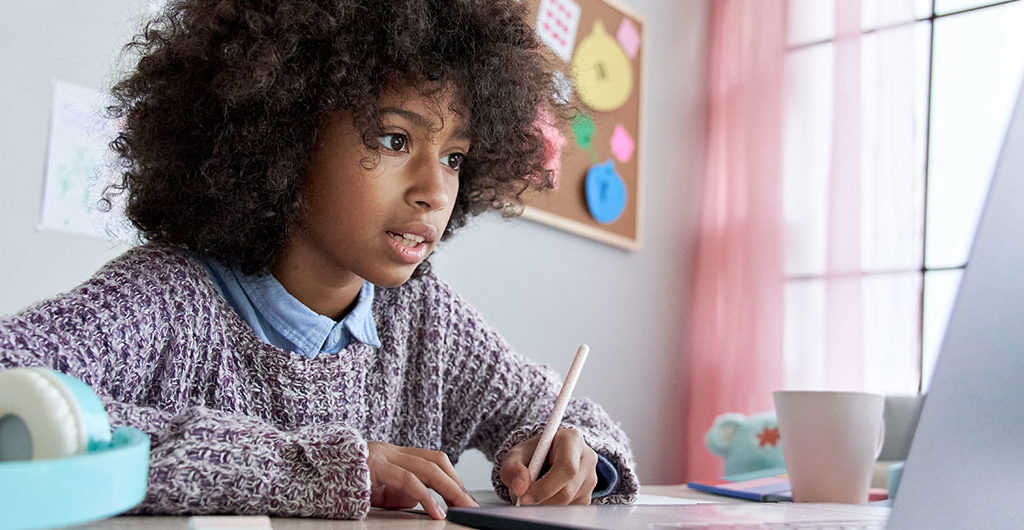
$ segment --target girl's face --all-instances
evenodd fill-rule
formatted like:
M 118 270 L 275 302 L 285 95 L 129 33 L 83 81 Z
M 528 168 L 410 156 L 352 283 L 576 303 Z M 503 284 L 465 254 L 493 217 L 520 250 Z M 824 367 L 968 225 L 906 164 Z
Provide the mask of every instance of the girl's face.
M 303 262 L 315 270 L 304 272 L 328 275 L 319 277 L 331 283 L 363 279 L 380 286 L 394 287 L 407 281 L 415 269 L 434 249 L 450 218 L 459 187 L 459 168 L 470 148 L 465 117 L 451 111 L 451 96 L 425 97 L 413 90 L 386 94 L 379 103 L 383 134 L 377 138 L 379 161 L 374 166 L 372 153 L 365 148 L 360 134 L 353 124 L 351 112 L 339 112 L 329 117 L 320 133 L 304 188 L 308 210 L 287 251 L 304 255 Z

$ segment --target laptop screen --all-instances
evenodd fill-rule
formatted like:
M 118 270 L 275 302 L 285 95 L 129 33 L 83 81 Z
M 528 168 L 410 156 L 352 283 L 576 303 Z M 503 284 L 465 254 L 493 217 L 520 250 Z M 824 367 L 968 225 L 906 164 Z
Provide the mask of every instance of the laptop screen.
M 1024 90 L 1018 96 L 952 313 L 893 508 L 889 528 L 1024 528 L 1024 505 L 1018 498 L 1024 483 Z

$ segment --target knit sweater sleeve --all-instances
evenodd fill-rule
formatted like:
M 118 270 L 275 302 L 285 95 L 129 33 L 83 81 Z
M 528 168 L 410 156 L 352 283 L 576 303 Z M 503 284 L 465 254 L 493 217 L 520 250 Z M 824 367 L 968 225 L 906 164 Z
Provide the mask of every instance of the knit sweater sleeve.
M 112 425 L 129 425 L 144 431 L 152 438 L 148 489 L 143 502 L 132 510 L 137 513 L 194 514 L 225 513 L 342 518 L 360 518 L 370 509 L 366 443 L 358 432 L 344 425 L 320 425 L 284 431 L 261 419 L 234 412 L 209 408 L 194 400 L 158 399 L 150 393 L 158 385 L 150 379 L 161 379 L 162 388 L 174 387 L 176 363 L 165 364 L 173 331 L 195 325 L 188 312 L 166 300 L 155 301 L 172 286 L 180 291 L 171 296 L 184 304 L 201 296 L 189 291 L 190 280 L 179 273 L 156 277 L 144 266 L 153 259 L 150 251 L 131 251 L 105 267 L 91 279 L 67 293 L 35 304 L 20 313 L 0 319 L 0 369 L 22 366 L 48 367 L 81 379 L 98 393 L 105 405 Z
M 549 368 L 535 363 L 513 350 L 501 336 L 487 324 L 477 312 L 442 283 L 437 282 L 442 311 L 437 316 L 446 326 L 445 347 L 447 351 L 444 402 L 446 436 L 453 446 L 463 445 L 479 449 L 493 462 L 492 481 L 498 496 L 509 500 L 508 488 L 497 477 L 501 462 L 512 447 L 541 433 L 561 386 L 561 377 Z M 579 429 L 588 445 L 612 464 L 619 475 L 618 485 L 608 495 L 592 500 L 596 503 L 626 503 L 634 501 L 639 485 L 627 436 L 602 408 L 587 398 L 577 397 L 569 402 L 561 426 Z
M 148 490 L 145 499 L 133 512 L 155 514 L 196 514 L 225 513 L 350 519 L 364 517 L 369 509 L 369 478 L 366 466 L 366 445 L 359 433 L 343 425 L 318 425 L 287 432 L 276 429 L 257 419 L 202 407 L 191 407 L 175 413 L 104 399 L 113 424 L 133 425 L 149 433 L 152 441 Z

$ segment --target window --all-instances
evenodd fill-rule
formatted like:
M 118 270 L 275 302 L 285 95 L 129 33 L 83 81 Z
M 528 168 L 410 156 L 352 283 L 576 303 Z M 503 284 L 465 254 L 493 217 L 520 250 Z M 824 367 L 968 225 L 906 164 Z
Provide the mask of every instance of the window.
M 859 149 L 859 182 L 845 192 L 831 177 L 834 165 L 845 160 L 832 154 L 836 60 L 835 14 L 838 0 L 790 0 L 784 103 L 784 185 L 786 304 L 785 354 L 787 387 L 829 387 L 826 366 L 851 362 L 850 369 L 861 371 L 861 389 L 889 393 L 914 393 L 926 390 L 998 152 L 1024 69 L 1024 1 L 934 0 L 865 0 L 861 2 L 859 46 L 859 138 L 852 145 Z M 846 212 L 835 205 L 852 199 L 855 222 L 846 228 L 860 238 L 852 266 L 836 266 L 834 245 Z M 863 355 L 855 361 L 829 358 L 826 333 L 845 334 L 844 324 L 853 327 Z M 836 297 L 854 297 L 859 310 L 848 322 L 832 311 Z

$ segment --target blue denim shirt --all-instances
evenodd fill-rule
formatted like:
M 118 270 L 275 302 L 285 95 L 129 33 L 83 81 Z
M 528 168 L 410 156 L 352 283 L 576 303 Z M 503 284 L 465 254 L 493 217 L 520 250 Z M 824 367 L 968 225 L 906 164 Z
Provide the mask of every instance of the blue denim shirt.
M 212 258 L 206 258 L 201 261 L 209 270 L 217 286 L 227 301 L 264 342 L 295 353 L 307 358 L 312 358 L 322 353 L 336 353 L 344 349 L 355 340 L 374 347 L 381 346 L 372 312 L 374 285 L 365 281 L 360 291 L 356 305 L 340 322 L 314 312 L 293 296 L 270 274 L 246 275 L 235 269 L 228 268 Z

